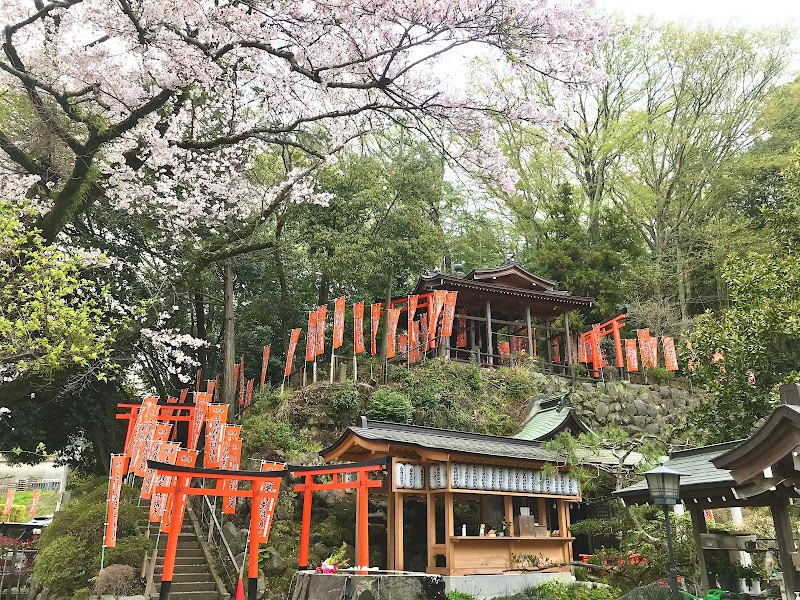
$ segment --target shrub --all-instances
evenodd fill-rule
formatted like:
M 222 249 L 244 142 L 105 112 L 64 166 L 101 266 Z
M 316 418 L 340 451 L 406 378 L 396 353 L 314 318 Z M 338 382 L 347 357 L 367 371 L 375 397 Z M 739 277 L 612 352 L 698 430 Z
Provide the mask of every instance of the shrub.
M 135 569 L 140 569 L 145 553 L 155 548 L 152 540 L 144 536 L 130 536 L 117 541 L 116 547 L 106 549 L 106 565 L 127 565 Z
M 27 507 L 24 505 L 17 504 L 13 504 L 8 515 L 2 515 L 2 520 L 6 522 L 17 523 L 21 522 L 25 522 L 29 519 L 26 519 Z
M 413 411 L 413 407 L 409 399 L 401 393 L 386 389 L 379 389 L 373 395 L 371 404 L 367 413 L 368 418 L 383 421 L 401 423 L 411 423 Z
M 56 596 L 71 596 L 74 590 L 84 587 L 94 574 L 95 565 L 94 554 L 85 542 L 73 536 L 68 535 L 54 540 L 38 553 L 34 566 L 34 575 L 37 581 L 47 588 Z
M 527 397 L 531 392 L 532 387 L 529 379 L 523 375 L 522 371 L 516 371 L 507 378 L 504 384 L 505 393 L 512 398 L 519 399 Z
M 475 597 L 473 595 L 457 590 L 453 590 L 447 593 L 447 600 L 475 600 Z
M 75 591 L 72 595 L 72 600 L 87 600 L 93 596 L 93 590 L 89 588 L 80 588 Z
M 112 565 L 101 570 L 97 577 L 95 591 L 98 596 L 111 595 L 115 597 L 135 595 L 141 591 L 141 581 L 138 577 L 135 569 L 128 565 L 116 564 L 118 565 Z
M 353 386 L 346 386 L 336 392 L 333 399 L 332 406 L 334 410 L 335 418 L 341 422 L 350 423 L 359 413 L 361 406 L 358 390 Z
M 675 379 L 675 373 L 666 369 L 662 367 L 652 367 L 647 370 L 648 376 L 654 381 L 659 383 L 671 381 Z
M 263 458 L 272 458 L 270 449 L 277 450 L 288 456 L 297 456 L 303 452 L 303 446 L 301 441 L 286 421 L 279 420 L 270 415 L 262 413 L 257 416 L 244 420 L 242 428 L 242 438 L 246 440 L 249 448 L 257 449 L 267 455 Z

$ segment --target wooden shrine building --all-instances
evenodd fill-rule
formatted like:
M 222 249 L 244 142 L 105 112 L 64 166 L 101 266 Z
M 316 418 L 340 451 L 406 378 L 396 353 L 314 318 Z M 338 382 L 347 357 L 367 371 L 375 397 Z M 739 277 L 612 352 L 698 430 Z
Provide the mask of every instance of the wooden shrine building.
M 451 575 L 496 574 L 532 568 L 553 572 L 570 570 L 566 564 L 572 560 L 572 539 L 570 532 L 570 505 L 581 501 L 579 484 L 564 466 L 557 463 L 555 454 L 542 448 L 538 442 L 417 426 L 371 421 L 362 416 L 359 426 L 349 427 L 334 444 L 320 453 L 326 461 L 358 461 L 386 458 L 387 471 L 383 487 L 372 492 L 387 495 L 387 568 L 391 570 L 425 571 L 432 574 Z
M 709 574 L 705 553 L 709 548 L 704 509 L 740 507 L 769 507 L 775 527 L 778 556 L 788 597 L 800 592 L 800 556 L 789 516 L 789 506 L 800 494 L 800 384 L 788 384 L 780 387 L 781 403 L 749 439 L 675 452 L 664 465 L 682 474 L 680 482 L 680 500 L 691 515 L 702 587 L 705 593 L 716 584 Z M 614 493 L 628 503 L 649 503 L 651 498 L 644 481 Z
M 593 301 L 589 298 L 573 296 L 556 288 L 556 283 L 534 274 L 518 264 L 511 257 L 497 268 L 475 269 L 465 274 L 461 265 L 455 265 L 452 274 L 429 272 L 421 276 L 413 293 L 422 296 L 438 290 L 457 291 L 456 321 L 451 338 L 443 341 L 444 347 L 439 350 L 454 359 L 473 361 L 488 366 L 499 364 L 502 358 L 522 351 L 541 360 L 547 369 L 562 369 L 572 363 L 572 349 L 575 341 L 570 341 L 569 312 L 590 308 Z

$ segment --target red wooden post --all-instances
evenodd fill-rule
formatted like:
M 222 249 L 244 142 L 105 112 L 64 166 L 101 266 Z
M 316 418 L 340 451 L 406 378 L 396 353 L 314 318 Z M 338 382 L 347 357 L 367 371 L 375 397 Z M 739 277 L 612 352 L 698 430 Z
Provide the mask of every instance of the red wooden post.
M 618 318 L 612 321 L 612 327 L 615 349 L 616 364 L 620 377 L 622 377 L 624 370 L 624 359 L 620 331 L 620 324 Z
M 248 600 L 257 600 L 258 595 L 257 591 L 258 581 L 259 545 L 260 540 L 259 523 L 260 493 L 259 495 L 260 483 L 253 482 L 253 486 L 251 502 L 250 537 L 250 543 L 248 559 Z
M 357 562 L 360 567 L 367 567 L 369 564 L 368 539 L 368 489 L 367 485 L 368 473 L 359 469 L 358 474 L 357 505 Z
M 300 547 L 298 564 L 300 569 L 308 569 L 308 560 L 310 529 L 311 521 L 312 495 L 313 475 L 306 475 L 304 479 L 305 483 L 304 488 L 304 500 L 301 526 Z
M 164 560 L 161 585 L 160 586 L 160 600 L 168 600 L 172 583 L 176 553 L 184 515 L 187 497 L 184 492 L 185 488 L 190 482 L 191 478 L 178 477 L 178 481 L 175 492 L 172 496 L 172 517 L 170 522 Z

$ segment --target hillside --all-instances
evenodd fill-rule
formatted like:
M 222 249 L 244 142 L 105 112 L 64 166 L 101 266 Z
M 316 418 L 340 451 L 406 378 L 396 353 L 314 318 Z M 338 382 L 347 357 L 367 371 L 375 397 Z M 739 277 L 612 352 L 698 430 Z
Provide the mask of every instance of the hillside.
M 436 359 L 409 369 L 398 368 L 393 371 L 388 384 L 374 387 L 367 384 L 319 384 L 284 393 L 270 392 L 259 396 L 243 423 L 244 455 L 254 458 L 273 458 L 309 462 L 317 460 L 316 452 L 335 441 L 347 426 L 354 424 L 359 416 L 499 435 L 513 435 L 520 430 L 530 402 L 535 396 L 560 394 L 568 389 L 568 381 L 560 377 L 545 375 L 526 365 L 489 370 L 466 364 Z M 594 430 L 614 424 L 632 435 L 646 433 L 657 437 L 666 436 L 665 442 L 682 438 L 687 412 L 702 399 L 679 387 L 662 385 L 645 386 L 619 382 L 604 384 L 579 383 L 573 391 L 572 402 L 586 423 Z M 284 598 L 293 574 L 293 562 L 297 556 L 300 513 L 300 504 L 288 491 L 281 495 L 274 529 L 262 563 L 269 581 L 270 598 Z M 329 493 L 315 494 L 311 542 L 310 565 L 317 565 L 345 542 L 352 560 L 355 508 L 353 495 Z M 385 559 L 385 506 L 376 498 L 370 500 L 370 564 L 381 565 Z

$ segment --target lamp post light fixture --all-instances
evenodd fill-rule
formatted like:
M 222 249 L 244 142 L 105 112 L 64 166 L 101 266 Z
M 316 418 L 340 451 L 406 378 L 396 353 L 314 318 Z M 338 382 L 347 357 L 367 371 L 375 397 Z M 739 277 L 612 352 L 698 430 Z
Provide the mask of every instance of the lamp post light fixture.
M 670 521 L 670 508 L 679 502 L 680 479 L 682 474 L 662 465 L 644 473 L 649 491 L 654 503 L 662 507 L 665 515 L 665 523 L 666 537 L 670 568 L 669 573 L 669 583 L 674 600 L 682 600 L 678 587 L 678 578 L 675 564 Z

